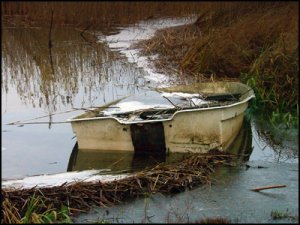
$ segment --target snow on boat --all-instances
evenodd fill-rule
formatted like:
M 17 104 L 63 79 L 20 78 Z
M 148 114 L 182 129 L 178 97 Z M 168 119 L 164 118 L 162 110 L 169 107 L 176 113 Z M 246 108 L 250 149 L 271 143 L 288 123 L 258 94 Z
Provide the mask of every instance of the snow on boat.
M 132 96 L 115 101 L 84 113 L 70 119 L 73 131 L 77 137 L 78 147 L 81 149 L 100 150 L 133 151 L 137 153 L 189 152 L 195 152 L 204 153 L 212 149 L 217 149 L 225 152 L 237 136 L 242 126 L 245 111 L 248 107 L 250 99 L 255 98 L 253 90 L 246 85 L 238 82 L 210 82 L 208 83 L 200 83 L 189 85 L 184 85 L 147 91 L 137 96 Z

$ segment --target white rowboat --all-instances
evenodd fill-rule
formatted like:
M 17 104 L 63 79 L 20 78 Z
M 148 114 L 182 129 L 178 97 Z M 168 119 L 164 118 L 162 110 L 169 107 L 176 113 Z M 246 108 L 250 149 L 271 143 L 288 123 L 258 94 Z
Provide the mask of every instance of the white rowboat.
M 127 151 L 133 151 L 138 153 L 161 152 L 195 152 L 204 153 L 212 149 L 217 149 L 225 152 L 239 133 L 244 117 L 244 113 L 247 108 L 251 99 L 255 97 L 253 90 L 246 85 L 238 82 L 210 82 L 208 83 L 201 83 L 164 88 L 146 92 L 138 96 L 132 96 L 115 101 L 84 113 L 70 119 L 73 131 L 76 135 L 79 149 Z

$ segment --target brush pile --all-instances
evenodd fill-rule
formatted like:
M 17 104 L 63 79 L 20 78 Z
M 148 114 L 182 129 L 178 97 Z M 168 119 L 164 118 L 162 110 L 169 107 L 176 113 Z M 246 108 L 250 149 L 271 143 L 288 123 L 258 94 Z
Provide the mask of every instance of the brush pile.
M 22 222 L 30 210 L 33 211 L 36 216 L 41 215 L 48 211 L 56 212 L 56 216 L 63 207 L 68 207 L 68 213 L 73 216 L 80 212 L 87 212 L 94 206 L 109 207 L 119 203 L 124 200 L 136 197 L 148 196 L 155 193 L 173 194 L 183 192 L 187 188 L 191 189 L 202 184 L 211 184 L 211 180 L 210 175 L 217 166 L 224 165 L 233 166 L 235 161 L 231 159 L 235 156 L 215 151 L 205 154 L 194 154 L 190 157 L 180 162 L 173 164 L 159 164 L 152 168 L 144 170 L 126 178 L 109 182 L 87 182 L 67 183 L 60 186 L 43 188 L 19 189 L 2 190 L 2 216 L 1 223 L 18 223 Z

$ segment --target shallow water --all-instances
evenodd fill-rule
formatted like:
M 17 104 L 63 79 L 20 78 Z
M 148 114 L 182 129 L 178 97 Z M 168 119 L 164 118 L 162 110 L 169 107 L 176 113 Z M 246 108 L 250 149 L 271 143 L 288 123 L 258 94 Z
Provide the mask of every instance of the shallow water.
M 264 169 L 258 169 L 253 163 L 249 163 L 253 166 L 248 169 L 244 167 L 240 168 L 226 168 L 218 170 L 213 177 L 217 180 L 216 184 L 209 186 L 202 186 L 193 190 L 187 190 L 183 193 L 171 196 L 156 194 L 151 197 L 139 199 L 121 204 L 117 206 L 105 209 L 101 208 L 97 208 L 88 214 L 83 214 L 74 220 L 77 222 L 86 222 L 105 221 L 109 223 L 137 223 L 141 222 L 150 223 L 184 223 L 193 222 L 202 218 L 227 218 L 233 223 L 297 223 L 298 219 L 286 218 L 279 220 L 272 219 L 271 214 L 272 211 L 286 212 L 288 210 L 289 215 L 298 217 L 298 200 L 299 196 L 298 191 L 298 166 L 294 164 L 284 163 L 279 164 L 265 163 L 260 163 L 258 165 L 268 167 Z M 287 188 L 282 188 L 266 190 L 259 192 L 253 192 L 250 189 L 271 184 L 278 184 L 278 182 L 285 184 Z
M 54 32 L 53 57 L 55 61 L 55 76 L 51 75 L 51 68 L 46 48 L 44 54 L 39 55 L 40 61 L 34 60 L 33 50 L 38 43 L 43 46 L 42 40 L 36 38 L 35 33 L 43 32 L 43 30 L 39 31 L 25 29 L 23 30 L 3 30 L 3 56 L 2 60 L 3 70 L 2 75 L 3 79 L 2 88 L 2 178 L 6 179 L 17 178 L 38 174 L 63 172 L 67 170 L 69 156 L 76 141 L 70 124 L 55 124 L 55 122 L 64 121 L 68 118 L 83 112 L 83 110 L 76 110 L 72 108 L 82 108 L 101 105 L 106 102 L 139 92 L 144 86 L 135 85 L 136 79 L 143 76 L 144 72 L 127 63 L 125 59 L 114 53 L 107 51 L 104 45 L 98 44 L 100 47 L 96 49 L 81 41 L 79 33 L 70 29 L 57 30 L 57 39 Z M 46 117 L 32 122 L 48 122 L 45 124 L 10 126 L 5 124 L 16 121 L 23 121 L 46 115 Z M 31 43 L 26 42 L 25 38 L 32 39 Z M 70 113 L 58 114 L 65 111 L 71 111 Z M 78 44 L 79 40 L 83 43 Z
M 155 163 L 159 159 L 145 160 L 147 164 L 130 154 L 105 158 L 102 153 L 82 151 L 75 148 L 76 138 L 69 123 L 58 123 L 85 111 L 78 109 L 96 106 L 130 95 L 141 93 L 154 87 L 177 81 L 171 77 L 151 71 L 145 58 L 137 57 L 137 51 L 125 48 L 130 41 L 118 42 L 123 35 L 128 33 L 137 34 L 133 27 L 111 36 L 99 36 L 99 41 L 96 45 L 88 42 L 77 31 L 70 28 L 54 28 L 52 36 L 53 47 L 50 54 L 48 47 L 48 30 L 43 28 L 29 29 L 2 29 L 2 180 L 18 179 L 34 175 L 63 173 L 69 171 L 97 169 L 109 169 L 114 172 L 137 170 Z M 248 161 L 249 169 L 244 168 L 224 169 L 215 174 L 218 182 L 210 187 L 201 187 L 172 197 L 156 195 L 151 199 L 140 199 L 111 208 L 108 215 L 105 209 L 98 209 L 93 213 L 78 218 L 78 221 L 92 221 L 104 219 L 111 222 L 160 222 L 181 220 L 184 222 L 209 216 L 226 216 L 234 222 L 279 222 L 270 219 L 271 210 L 288 210 L 294 215 L 298 215 L 298 130 L 274 131 L 267 124 L 251 121 L 251 135 L 241 138 L 237 144 L 239 146 L 247 141 L 252 146 Z M 251 188 L 271 184 L 286 184 L 287 188 L 270 190 L 260 193 L 248 191 Z M 14 121 L 41 122 L 40 124 L 5 125 Z M 183 156 L 173 155 L 163 160 L 177 160 Z M 269 167 L 265 169 L 258 169 L 257 166 Z M 112 51 L 113 43 L 118 43 Z M 285 222 L 294 222 L 294 220 L 285 220 Z M 30 120 L 41 116 L 41 119 Z M 85 34 L 85 38 L 89 38 L 89 34 Z M 90 160 L 97 158 L 103 160 Z M 67 113 L 60 112 L 71 111 Z
M 163 195 L 159 193 L 154 195 L 125 202 L 109 208 L 101 208 L 97 207 L 88 214 L 82 214 L 73 220 L 77 223 L 87 222 L 130 223 L 187 223 L 206 218 L 226 218 L 232 223 L 298 223 L 299 219 L 299 171 L 297 138 L 298 135 L 296 131 L 289 131 L 289 137 L 285 140 L 290 144 L 283 146 L 276 145 L 271 146 L 269 142 L 262 136 L 259 136 L 259 125 L 246 120 L 239 135 L 232 146 L 237 152 L 242 151 L 247 156 L 239 158 L 245 162 L 238 167 L 224 167 L 218 168 L 212 176 L 213 181 L 212 185 L 206 185 L 174 195 Z M 270 189 L 257 192 L 250 191 L 251 189 L 261 187 L 273 185 L 286 185 L 285 188 Z M 288 217 L 280 219 L 272 219 L 271 212 L 287 213 Z M 285 132 L 281 132 L 283 138 Z M 276 135 L 280 135 L 278 131 Z
M 52 29 L 52 47 L 50 55 L 48 44 L 48 29 L 38 28 L 33 29 L 23 28 L 11 28 L 3 29 L 2 36 L 2 149 L 2 179 L 18 179 L 34 175 L 66 172 L 70 156 L 76 141 L 70 123 L 63 123 L 69 118 L 84 112 L 84 110 L 77 110 L 100 105 L 127 96 L 141 93 L 153 86 L 158 86 L 158 82 L 165 83 L 168 76 L 155 73 L 151 74 L 145 70 L 135 62 L 129 63 L 127 57 L 137 53 L 132 51 L 126 57 L 126 48 L 130 39 L 120 45 L 118 50 L 123 52 L 109 50 L 109 45 L 117 40 L 109 38 L 117 35 L 107 36 L 107 41 L 103 42 L 103 37 L 98 31 L 94 33 L 100 37 L 97 44 L 85 40 L 93 40 L 88 33 L 82 35 L 80 31 L 65 27 Z M 159 28 L 170 25 L 172 20 L 148 23 L 150 31 L 146 32 L 146 36 L 153 34 L 154 29 L 152 25 Z M 6 124 L 19 121 L 34 124 L 26 124 L 8 125 Z M 186 23 L 186 19 L 181 20 L 174 20 L 174 24 Z M 145 32 L 140 32 L 140 38 L 145 38 Z M 131 31 L 137 35 L 134 29 L 130 27 Z M 164 79 L 157 80 L 157 76 Z

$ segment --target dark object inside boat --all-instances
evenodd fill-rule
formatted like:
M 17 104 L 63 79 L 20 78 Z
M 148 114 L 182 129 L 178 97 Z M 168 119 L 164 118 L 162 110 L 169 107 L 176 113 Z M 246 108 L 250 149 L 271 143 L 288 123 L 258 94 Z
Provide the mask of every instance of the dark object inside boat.
M 165 145 L 165 141 L 164 130 L 162 122 L 157 122 L 155 123 L 150 123 L 134 124 L 130 125 L 131 134 L 132 142 L 134 146 L 135 153 L 138 154 L 140 153 L 144 154 L 148 152 L 149 153 L 165 153 L 166 149 Z
M 204 99 L 207 101 L 232 101 L 239 100 L 240 96 L 241 98 L 241 93 L 230 93 L 226 94 L 214 94 L 205 96 Z

